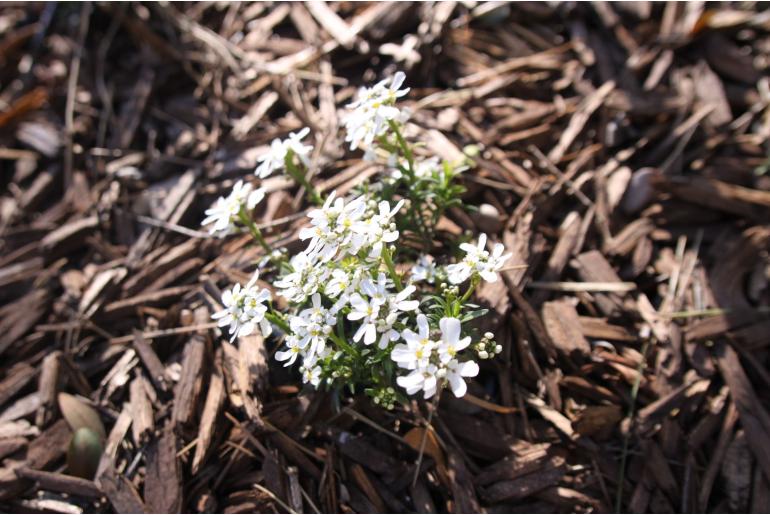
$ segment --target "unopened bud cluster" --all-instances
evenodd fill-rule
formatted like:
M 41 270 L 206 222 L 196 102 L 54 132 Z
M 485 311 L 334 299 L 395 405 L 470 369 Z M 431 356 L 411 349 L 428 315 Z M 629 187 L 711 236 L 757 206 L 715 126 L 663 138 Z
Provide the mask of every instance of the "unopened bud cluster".
M 486 332 L 483 336 L 474 346 L 474 351 L 475 349 L 480 360 L 484 360 L 491 359 L 502 352 L 502 346 L 495 341 L 494 336 L 491 332 Z

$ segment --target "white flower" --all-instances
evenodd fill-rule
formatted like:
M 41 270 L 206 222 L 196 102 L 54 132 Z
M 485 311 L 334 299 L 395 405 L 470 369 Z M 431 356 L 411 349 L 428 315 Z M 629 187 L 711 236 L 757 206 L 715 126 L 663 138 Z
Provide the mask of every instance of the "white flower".
M 436 265 L 435 267 L 433 256 L 429 255 L 421 255 L 416 263 L 411 270 L 411 278 L 413 282 L 426 281 L 431 284 L 434 283 L 436 275 Z
M 397 378 L 397 384 L 406 390 L 407 394 L 412 395 L 422 390 L 424 393 L 424 398 L 427 399 L 435 395 L 438 385 L 438 380 L 437 375 L 438 369 L 435 365 L 431 364 L 426 367 L 416 369 L 406 376 L 401 376 Z
M 264 337 L 271 335 L 272 327 L 265 317 L 268 307 L 263 304 L 271 299 L 271 293 L 266 289 L 258 290 L 255 285 L 258 278 L 258 273 L 256 273 L 243 289 L 240 284 L 236 284 L 231 290 L 227 290 L 223 293 L 222 300 L 225 309 L 213 314 L 212 318 L 218 321 L 218 327 L 229 326 L 230 339 L 231 343 L 235 338 L 252 334 L 258 324 Z
M 354 293 L 350 298 L 350 303 L 352 310 L 347 316 L 348 320 L 355 321 L 361 320 L 361 324 L 353 338 L 355 342 L 359 342 L 363 336 L 365 345 L 371 345 L 376 339 L 377 330 L 376 329 L 376 323 L 381 304 L 374 299 L 370 300 L 366 300 L 359 293 Z
M 290 152 L 298 157 L 303 164 L 308 165 L 309 161 L 308 157 L 313 148 L 311 145 L 305 145 L 300 141 L 309 134 L 310 129 L 306 127 L 297 133 L 290 133 L 287 139 L 281 140 L 277 138 L 272 141 L 268 152 L 257 159 L 259 164 L 254 173 L 261 178 L 265 178 L 272 174 L 275 170 L 279 170 L 285 168 L 285 161 Z
M 240 180 L 233 186 L 233 189 L 227 197 L 219 197 L 212 207 L 205 211 L 206 216 L 200 225 L 205 226 L 211 224 L 209 231 L 212 235 L 216 234 L 223 237 L 234 232 L 236 228 L 236 224 L 242 211 L 250 212 L 264 198 L 265 192 L 262 188 L 254 190 L 251 184 Z
M 303 383 L 309 383 L 317 388 L 320 383 L 321 377 L 321 371 L 322 371 L 320 366 L 302 366 L 302 375 Z
M 504 246 L 498 242 L 493 249 L 492 255 L 485 249 L 487 238 L 486 234 L 481 233 L 476 246 L 465 242 L 459 247 L 467 253 L 461 262 L 447 266 L 447 272 L 449 281 L 454 284 L 460 284 L 476 273 L 489 282 L 495 282 L 497 279 L 497 273 L 502 267 L 505 262 L 510 256 L 510 254 L 503 255 Z
M 378 273 L 377 283 L 373 282 L 370 277 L 368 277 L 362 280 L 360 286 L 361 291 L 371 298 L 372 302 L 377 305 L 380 306 L 384 305 L 387 301 L 388 295 L 388 280 L 386 275 L 382 272 Z
M 368 300 L 359 293 L 354 293 L 349 300 L 353 311 L 348 316 L 348 320 L 362 320 L 362 324 L 354 336 L 354 341 L 360 341 L 361 335 L 365 336 L 364 343 L 368 345 L 374 342 L 377 332 L 381 335 L 378 345 L 381 349 L 387 347 L 389 342 L 397 340 L 401 335 L 394 328 L 400 312 L 416 310 L 420 301 L 407 299 L 417 288 L 411 285 L 394 295 L 388 291 L 388 280 L 386 275 L 380 271 L 376 284 L 368 277 L 362 280 L 360 286 L 360 291 L 367 296 Z
M 308 347 L 307 355 L 312 357 L 324 351 L 327 340 L 333 329 L 334 325 L 337 321 L 336 316 L 322 305 L 320 293 L 316 293 L 312 295 L 312 307 L 302 310 L 299 315 L 291 318 L 290 325 L 291 329 L 300 339 L 298 345 L 303 348 Z
M 274 354 L 277 361 L 286 361 L 284 367 L 292 365 L 303 350 L 300 346 L 298 338 L 291 334 L 286 341 L 287 351 L 278 351 Z
M 331 277 L 325 286 L 324 291 L 327 296 L 334 298 L 347 291 L 351 284 L 351 279 L 348 273 L 341 269 L 334 269 L 331 273 Z
M 443 168 L 439 158 L 434 156 L 430 158 L 425 159 L 415 162 L 414 170 L 416 178 L 426 178 L 431 177 L 436 170 L 443 171 Z
M 306 253 L 302 252 L 292 258 L 290 264 L 292 271 L 273 283 L 274 286 L 281 289 L 280 294 L 291 302 L 300 303 L 318 291 L 328 278 L 330 271 L 325 267 L 318 267 Z
M 457 398 L 464 396 L 467 391 L 467 386 L 463 377 L 474 377 L 478 375 L 479 369 L 478 364 L 473 361 L 466 361 L 461 363 L 454 359 L 446 364 L 446 378 L 453 393 Z
M 347 106 L 352 112 L 345 118 L 346 136 L 345 141 L 352 143 L 350 147 L 352 151 L 361 146 L 370 147 L 374 140 L 388 129 L 388 121 L 405 121 L 406 114 L 394 106 L 397 99 L 407 94 L 410 88 L 399 89 L 405 80 L 404 72 L 398 72 L 391 78 L 387 78 L 370 88 L 360 87 L 356 100 Z
M 312 210 L 307 214 L 311 221 L 311 226 L 301 229 L 299 235 L 301 240 L 310 239 L 306 252 L 310 255 L 319 259 L 323 262 L 329 261 L 336 256 L 341 247 L 345 248 L 354 243 L 357 247 L 360 243 L 353 242 L 354 233 L 353 229 L 365 212 L 366 206 L 363 196 L 346 203 L 343 198 L 335 198 L 334 191 L 327 199 L 321 208 Z M 353 249 L 354 254 L 358 249 Z
M 442 363 L 446 363 L 455 358 L 457 352 L 466 348 L 470 344 L 471 338 L 467 337 L 460 339 L 461 331 L 461 322 L 457 318 L 445 317 L 440 320 L 439 324 L 442 334 L 442 338 L 438 345 L 439 358 Z
M 368 257 L 372 259 L 377 259 L 380 257 L 382 250 L 384 244 L 396 241 L 399 237 L 399 233 L 396 229 L 395 224 L 390 221 L 404 204 L 404 200 L 399 201 L 391 210 L 389 202 L 383 200 L 378 205 L 378 212 L 366 220 L 355 224 L 353 230 L 364 237 L 367 244 L 371 246 Z
M 402 368 L 413 370 L 418 368 L 422 369 L 429 365 L 435 342 L 430 340 L 430 330 L 427 317 L 420 313 L 417 317 L 417 322 L 419 334 L 410 329 L 406 329 L 401 333 L 401 337 L 406 341 L 406 344 L 399 344 L 395 346 L 391 352 L 391 359 L 395 362 Z
M 435 171 L 444 171 L 439 158 L 434 156 L 432 157 L 415 161 L 413 168 L 414 174 L 417 179 L 424 179 L 432 177 Z M 391 169 L 391 177 L 395 179 L 401 179 L 404 175 L 401 169 L 407 169 L 408 165 L 407 160 L 403 158 L 397 153 L 392 153 L 389 157 L 387 163 Z
M 497 272 L 502 269 L 506 261 L 510 258 L 511 253 L 503 255 L 504 247 L 502 243 L 496 243 L 487 261 L 483 263 L 479 272 L 482 278 L 489 282 L 495 282 L 497 279 Z

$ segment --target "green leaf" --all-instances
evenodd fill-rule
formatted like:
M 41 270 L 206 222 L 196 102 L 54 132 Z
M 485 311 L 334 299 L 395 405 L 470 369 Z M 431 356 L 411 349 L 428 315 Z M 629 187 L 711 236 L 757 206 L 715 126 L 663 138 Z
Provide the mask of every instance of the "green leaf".
M 464 314 L 461 319 L 461 322 L 465 323 L 474 319 L 481 317 L 485 315 L 490 311 L 486 308 L 481 308 L 483 309 L 474 310 Z

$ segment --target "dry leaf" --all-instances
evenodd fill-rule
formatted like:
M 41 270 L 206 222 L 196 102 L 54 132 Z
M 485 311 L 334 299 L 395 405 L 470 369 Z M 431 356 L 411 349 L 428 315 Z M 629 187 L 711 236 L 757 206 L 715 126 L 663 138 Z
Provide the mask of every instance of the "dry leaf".
M 60 393 L 58 396 L 58 402 L 60 410 L 74 433 L 84 427 L 89 429 L 98 435 L 102 441 L 106 438 L 106 431 L 98 413 L 90 406 L 76 397 L 66 393 Z
M 423 428 L 419 427 L 415 427 L 408 432 L 403 438 L 413 449 L 419 453 L 425 438 L 424 449 L 424 454 L 430 456 L 435 461 L 440 473 L 446 473 L 446 459 L 443 451 L 441 448 L 437 438 L 432 430 L 427 431 Z

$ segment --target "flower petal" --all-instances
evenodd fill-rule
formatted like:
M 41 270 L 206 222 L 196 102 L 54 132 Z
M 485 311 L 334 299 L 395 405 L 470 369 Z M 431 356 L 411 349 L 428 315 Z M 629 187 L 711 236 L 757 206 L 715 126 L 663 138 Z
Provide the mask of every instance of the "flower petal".
M 452 345 L 456 345 L 460 337 L 461 328 L 461 324 L 458 319 L 450 317 L 445 317 L 440 320 L 439 324 L 442 334 L 442 339 L 443 341 Z

